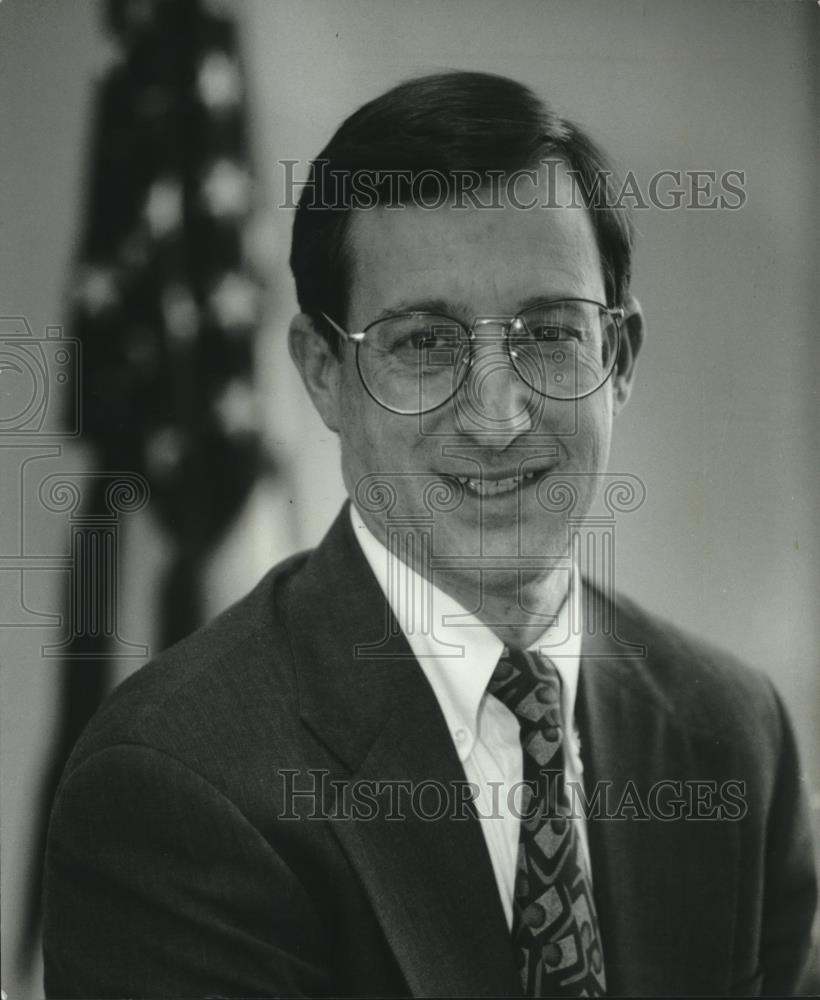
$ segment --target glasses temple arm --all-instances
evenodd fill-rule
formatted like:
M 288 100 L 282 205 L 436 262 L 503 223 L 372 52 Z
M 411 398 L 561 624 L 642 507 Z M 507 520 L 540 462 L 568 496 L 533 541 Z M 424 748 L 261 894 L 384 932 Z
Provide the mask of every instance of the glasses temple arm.
M 333 328 L 336 333 L 346 341 L 358 342 L 364 339 L 364 333 L 350 333 L 343 328 L 324 312 L 321 312 L 321 315 L 329 325 Z

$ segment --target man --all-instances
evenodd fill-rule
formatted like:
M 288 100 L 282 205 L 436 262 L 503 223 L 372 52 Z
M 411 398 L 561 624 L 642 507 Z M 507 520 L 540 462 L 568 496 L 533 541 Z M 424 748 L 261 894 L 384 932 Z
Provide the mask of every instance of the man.
M 629 397 L 644 331 L 640 308 L 630 291 L 631 229 L 612 199 L 606 159 L 586 136 L 513 81 L 483 74 L 449 73 L 409 81 L 363 107 L 344 123 L 313 166 L 296 215 L 291 261 L 301 310 L 290 330 L 291 353 L 323 422 L 339 435 L 344 482 L 351 499 L 318 549 L 278 565 L 243 601 L 129 679 L 97 716 L 68 765 L 54 808 L 47 866 L 45 960 L 49 996 L 542 995 L 783 993 L 795 990 L 806 959 L 816 890 L 794 741 L 780 702 L 767 679 L 580 577 L 597 497 L 605 483 L 636 484 L 605 478 L 613 420 Z

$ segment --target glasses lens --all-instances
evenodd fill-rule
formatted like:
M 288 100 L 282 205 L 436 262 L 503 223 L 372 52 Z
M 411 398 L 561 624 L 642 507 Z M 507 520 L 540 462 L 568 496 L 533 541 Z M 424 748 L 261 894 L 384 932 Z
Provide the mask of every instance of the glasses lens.
M 566 301 L 545 304 L 526 311 L 519 315 L 510 327 L 509 346 L 512 362 L 524 382 L 542 395 L 558 399 L 577 399 L 594 392 L 607 380 L 614 366 L 618 347 L 618 323 L 604 308 L 596 304 L 579 301 Z
M 435 409 L 454 395 L 464 378 L 469 365 L 469 344 L 466 330 L 450 318 L 434 314 L 417 313 L 388 317 L 367 327 L 365 339 L 358 346 L 358 366 L 363 383 L 375 400 L 388 409 L 401 414 L 417 414 Z

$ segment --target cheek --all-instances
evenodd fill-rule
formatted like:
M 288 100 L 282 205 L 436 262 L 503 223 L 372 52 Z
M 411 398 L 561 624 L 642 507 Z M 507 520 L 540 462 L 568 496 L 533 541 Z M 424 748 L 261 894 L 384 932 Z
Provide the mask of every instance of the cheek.
M 339 434 L 343 479 L 348 492 L 351 496 L 355 496 L 356 485 L 369 471 L 373 471 L 375 463 L 368 453 L 369 444 L 372 438 L 372 433 L 367 423 L 367 409 L 355 367 L 345 365 L 341 372 L 339 388 L 339 403 L 340 425 Z
M 378 438 L 377 432 L 378 420 L 373 411 L 382 410 L 371 399 L 362 385 L 353 358 L 343 366 L 340 377 L 340 388 L 339 407 L 341 419 L 341 427 L 340 431 L 343 448 L 351 454 L 365 452 Z
M 592 472 L 604 471 L 608 461 L 612 428 L 611 394 L 602 392 L 586 401 L 586 405 L 579 407 L 577 414 L 577 433 L 566 437 L 567 448 L 576 461 L 582 463 L 585 469 Z
M 604 471 L 608 465 L 612 431 L 612 419 L 611 394 L 607 392 L 606 396 L 602 396 L 600 403 L 595 412 L 595 466 L 598 471 Z
M 342 420 L 340 434 L 343 472 L 349 489 L 363 477 L 373 474 L 398 474 L 411 470 L 418 436 L 417 418 L 402 417 L 391 413 L 373 401 L 361 384 L 354 369 L 353 379 L 344 380 L 340 411 Z

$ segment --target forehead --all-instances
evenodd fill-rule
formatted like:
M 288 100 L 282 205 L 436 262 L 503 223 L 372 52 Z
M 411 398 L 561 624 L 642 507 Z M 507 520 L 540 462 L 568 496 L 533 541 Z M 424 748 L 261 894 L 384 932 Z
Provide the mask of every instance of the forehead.
M 433 299 L 452 303 L 454 308 L 476 315 L 510 314 L 532 296 L 604 299 L 604 283 L 594 231 L 588 211 L 581 206 L 565 168 L 553 166 L 550 177 L 542 164 L 535 180 L 521 176 L 516 184 L 512 204 L 501 186 L 500 209 L 473 205 L 455 208 L 449 203 L 431 210 L 422 207 L 384 208 L 354 212 L 348 232 L 351 278 L 348 318 L 352 326 L 364 323 L 378 312 L 404 309 Z

